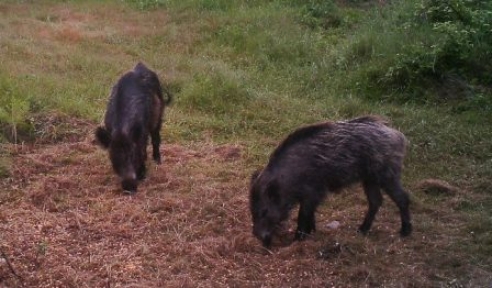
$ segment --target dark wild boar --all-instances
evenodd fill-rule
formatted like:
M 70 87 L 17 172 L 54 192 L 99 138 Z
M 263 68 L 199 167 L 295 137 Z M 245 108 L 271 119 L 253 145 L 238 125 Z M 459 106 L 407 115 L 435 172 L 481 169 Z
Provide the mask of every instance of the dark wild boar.
M 383 200 L 380 190 L 383 189 L 398 206 L 401 218 L 401 237 L 411 234 L 412 229 L 409 210 L 409 197 L 402 187 L 400 179 L 406 144 L 406 138 L 402 133 L 387 126 L 382 118 L 375 116 L 366 116 L 344 122 L 328 122 L 311 125 L 294 131 L 279 145 L 270 157 L 268 165 L 262 170 L 255 172 L 251 178 L 250 191 L 250 206 L 253 222 L 253 234 L 267 247 L 271 246 L 272 236 L 280 223 L 288 218 L 290 212 L 296 204 L 300 203 L 295 240 L 301 240 L 315 230 L 315 212 L 317 207 L 324 199 L 329 192 L 335 192 L 354 183 L 361 182 L 369 203 L 369 209 L 359 230 L 363 234 L 367 233 Z
M 114 172 L 122 179 L 122 187 L 125 192 L 136 193 L 138 181 L 145 178 L 146 170 L 145 164 L 147 156 L 147 148 L 149 133 L 152 141 L 153 158 L 158 165 L 161 161 L 159 146 L 161 141 L 160 134 L 164 109 L 171 101 L 171 94 L 162 87 L 156 74 L 140 62 L 132 70 L 123 75 L 112 89 L 104 120 L 104 127 L 98 127 L 95 132 L 96 139 L 102 147 L 109 150 L 109 155 Z M 163 96 L 163 90 L 166 94 L 166 100 Z

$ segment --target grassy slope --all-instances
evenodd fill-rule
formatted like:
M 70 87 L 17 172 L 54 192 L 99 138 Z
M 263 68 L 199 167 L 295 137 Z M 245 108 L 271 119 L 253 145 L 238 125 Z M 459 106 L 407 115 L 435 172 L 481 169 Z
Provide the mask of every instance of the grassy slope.
M 243 279 L 259 280 L 271 285 L 297 280 L 304 273 L 312 278 L 311 284 L 328 283 L 362 285 L 397 285 L 391 275 L 416 278 L 401 282 L 407 285 L 441 286 L 453 282 L 472 285 L 491 278 L 490 264 L 492 220 L 491 216 L 492 136 L 489 118 L 467 114 L 453 114 L 451 107 L 404 105 L 366 101 L 343 86 L 348 76 L 333 70 L 347 43 L 358 37 L 356 24 L 326 31 L 312 30 L 301 24 L 298 9 L 279 2 L 232 4 L 226 1 L 173 1 L 155 11 L 139 11 L 119 1 L 38 1 L 31 3 L 12 1 L 0 4 L 0 100 L 3 106 L 0 117 L 16 123 L 16 129 L 2 124 L 7 137 L 40 142 L 59 139 L 54 134 L 77 134 L 77 127 L 64 124 L 89 123 L 80 129 L 88 135 L 103 115 L 109 89 L 119 75 L 141 59 L 155 69 L 176 94 L 176 101 L 166 115 L 167 121 L 162 133 L 166 142 L 204 154 L 203 142 L 214 152 L 218 143 L 241 145 L 241 159 L 233 164 L 212 160 L 209 168 L 203 160 L 183 161 L 192 167 L 181 167 L 179 158 L 169 174 L 153 180 L 139 200 L 145 215 L 145 197 L 155 197 L 161 179 L 172 192 L 171 200 L 187 209 L 200 209 L 199 213 L 232 213 L 214 206 L 216 197 L 239 211 L 241 217 L 248 219 L 246 195 L 248 174 L 258 166 L 264 164 L 271 150 L 286 133 L 302 124 L 328 119 L 337 120 L 367 113 L 383 114 L 408 136 L 411 143 L 405 169 L 404 182 L 413 195 L 416 232 L 414 238 L 404 242 L 386 238 L 384 234 L 394 232 L 394 213 L 382 212 L 374 237 L 367 239 L 354 238 L 353 229 L 362 216 L 346 217 L 361 214 L 365 204 L 361 196 L 336 196 L 320 209 L 319 222 L 342 218 L 347 224 L 342 232 L 318 232 L 313 242 L 274 251 L 274 260 L 265 260 L 249 235 L 249 223 L 225 217 L 223 225 L 237 225 L 234 231 L 240 239 L 227 242 L 229 229 L 187 214 L 182 223 L 177 219 L 168 219 L 169 223 L 178 225 L 164 236 L 166 245 L 172 245 L 188 232 L 202 241 L 185 239 L 186 248 L 171 250 L 176 256 L 172 272 L 142 273 L 145 279 L 171 279 L 183 271 L 196 281 L 207 279 L 202 267 L 185 267 L 179 263 L 197 251 L 193 241 L 208 248 L 223 245 L 224 262 Z M 8 176 L 2 185 L 6 190 L 0 203 L 11 209 L 18 203 L 33 203 L 40 217 L 54 217 L 35 200 L 39 198 L 67 204 L 66 211 L 91 206 L 96 191 L 84 186 L 80 202 L 71 207 L 66 195 L 58 202 L 37 190 L 47 184 L 38 183 L 34 188 L 16 183 L 22 179 L 14 172 L 24 171 L 15 153 L 10 157 L 4 157 L 14 149 L 7 145 L 2 154 L 2 173 Z M 105 174 L 98 181 L 114 186 L 104 153 L 81 145 L 73 157 L 77 161 L 63 160 L 73 172 L 81 168 L 73 163 L 90 157 Z M 417 187 L 419 180 L 434 177 L 448 181 L 459 189 L 454 195 L 427 194 Z M 315 258 L 314 253 L 330 246 L 335 238 L 349 247 L 329 265 Z M 204 187 L 211 199 L 202 199 L 203 207 L 190 204 L 186 201 L 203 192 L 197 186 Z M 207 231 L 187 231 L 200 224 L 210 225 L 212 239 L 220 239 L 219 243 L 206 243 Z M 364 23 L 363 13 L 345 7 L 349 21 Z M 88 223 L 103 221 L 105 206 L 86 219 Z M 25 176 L 50 181 L 33 169 Z M 67 265 L 77 270 L 91 271 L 76 261 Z M 43 272 L 26 268 L 33 282 Z M 233 260 L 236 254 L 245 262 L 256 261 L 253 268 Z M 207 179 L 186 180 L 186 175 L 205 174 Z M 20 221 L 3 210 L 3 220 Z M 60 152 L 56 147 L 33 158 Z M 101 275 L 90 283 L 100 283 L 108 276 Z M 262 274 L 262 266 L 270 273 L 287 273 L 267 276 Z M 103 200 L 112 203 L 115 194 L 108 194 Z M 166 266 L 153 258 L 158 271 Z M 228 190 L 241 192 L 240 196 L 228 196 Z M 3 239 L 7 250 L 16 245 Z M 218 261 L 221 256 L 200 255 Z M 231 279 L 226 272 L 213 275 Z M 393 211 L 388 200 L 383 210 Z M 192 194 L 180 199 L 182 190 Z M 182 150 L 168 148 L 171 155 Z M 404 269 L 415 269 L 412 277 Z M 18 189 L 19 185 L 26 188 L 22 194 Z M 278 264 L 278 270 L 266 263 Z M 234 241 L 244 241 L 243 248 Z M 325 275 L 336 268 L 338 273 Z M 31 125 L 22 124 L 26 118 Z M 217 185 L 219 193 L 212 194 Z M 162 249 L 157 245 L 149 249 Z

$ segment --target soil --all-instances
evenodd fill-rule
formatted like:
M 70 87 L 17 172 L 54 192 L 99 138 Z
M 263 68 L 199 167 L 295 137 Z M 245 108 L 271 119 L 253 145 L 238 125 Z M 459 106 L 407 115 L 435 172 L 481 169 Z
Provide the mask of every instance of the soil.
M 460 254 L 454 254 L 450 245 L 457 234 L 448 229 L 444 235 L 417 225 L 413 235 L 405 239 L 398 237 L 399 217 L 392 201 L 385 202 L 369 235 L 365 237 L 357 234 L 356 229 L 366 210 L 366 201 L 358 187 L 330 197 L 317 214 L 317 232 L 302 242 L 293 242 L 295 212 L 274 241 L 272 250 L 266 250 L 252 234 L 248 200 L 248 182 L 252 169 L 248 169 L 245 148 L 237 144 L 218 145 L 213 143 L 177 144 L 164 143 L 161 147 L 164 162 L 159 166 L 148 160 L 148 178 L 141 182 L 135 195 L 131 196 L 122 193 L 118 180 L 112 171 L 106 152 L 93 143 L 92 134 L 95 124 L 76 121 L 78 131 L 38 143 L 5 145 L 1 148 L 10 154 L 12 164 L 9 176 L 1 179 L 0 208 L 0 287 L 383 287 L 429 287 L 447 283 L 484 284 L 491 275 L 488 271 L 471 266 Z M 416 221 L 439 212 L 420 209 L 416 214 Z M 456 271 L 464 271 L 471 276 L 463 278 Z M 328 224 L 334 221 L 339 223 L 334 228 Z M 447 217 L 445 213 L 439 215 L 443 220 Z

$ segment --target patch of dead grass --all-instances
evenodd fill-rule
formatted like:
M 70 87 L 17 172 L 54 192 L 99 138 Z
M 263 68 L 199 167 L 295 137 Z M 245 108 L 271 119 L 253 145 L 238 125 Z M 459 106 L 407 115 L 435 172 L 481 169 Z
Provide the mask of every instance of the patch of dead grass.
M 417 184 L 417 188 L 428 194 L 441 195 L 447 195 L 447 196 L 456 194 L 459 190 L 458 188 L 453 186 L 447 182 L 443 180 L 437 179 L 426 179 L 421 181 Z
M 463 219 L 446 208 L 424 209 L 425 204 L 417 203 L 412 207 L 416 232 L 407 239 L 398 237 L 399 215 L 391 200 L 385 202 L 369 235 L 364 238 L 355 232 L 363 217 L 367 205 L 359 186 L 330 197 L 317 214 L 318 231 L 303 242 L 292 242 L 295 225 L 295 211 L 271 250 L 264 249 L 251 233 L 251 223 L 248 208 L 248 171 L 243 147 L 239 145 L 217 145 L 213 143 L 198 143 L 193 145 L 165 144 L 161 147 L 165 160 L 159 167 L 149 162 L 149 177 L 142 182 L 136 195 L 132 197 L 122 195 L 116 177 L 111 170 L 106 153 L 91 143 L 91 133 L 71 143 L 18 145 L 11 146 L 13 159 L 12 176 L 2 180 L 0 223 L 2 246 L 26 287 L 225 287 L 229 286 L 250 287 L 305 287 L 433 287 L 457 283 L 461 285 L 482 284 L 492 277 L 491 271 L 473 266 L 455 244 L 463 239 Z M 6 286 L 19 286 L 19 281 L 0 261 L 0 284 Z M 335 220 L 342 224 L 336 230 L 325 225 Z

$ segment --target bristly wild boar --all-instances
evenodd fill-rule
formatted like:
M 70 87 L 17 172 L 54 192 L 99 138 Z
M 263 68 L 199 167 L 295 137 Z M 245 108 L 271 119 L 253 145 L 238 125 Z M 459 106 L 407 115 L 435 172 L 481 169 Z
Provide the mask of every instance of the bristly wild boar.
M 159 146 L 161 141 L 160 134 L 164 109 L 171 101 L 172 96 L 161 84 L 156 73 L 150 70 L 143 63 L 138 63 L 133 70 L 128 72 L 121 77 L 112 89 L 105 116 L 104 127 L 98 127 L 95 132 L 96 139 L 102 147 L 109 150 L 109 155 L 114 172 L 122 179 L 122 187 L 125 192 L 136 193 L 138 181 L 145 178 L 146 170 L 145 164 L 147 156 L 147 148 L 149 133 L 152 141 L 153 158 L 158 165 L 161 161 Z M 166 94 L 166 100 L 163 96 L 163 90 Z
M 407 140 L 402 133 L 387 126 L 384 120 L 377 116 L 365 116 L 344 122 L 327 122 L 312 125 L 298 129 L 288 136 L 276 149 L 270 157 L 269 162 L 265 168 L 256 172 L 252 175 L 250 187 L 250 206 L 253 223 L 253 233 L 267 247 L 271 246 L 272 236 L 280 223 L 288 218 L 290 212 L 296 204 L 300 204 L 295 240 L 301 240 L 315 230 L 315 212 L 317 207 L 324 199 L 329 192 L 335 192 L 354 183 L 361 182 L 369 203 L 369 209 L 359 230 L 363 234 L 367 233 L 383 200 L 380 190 L 382 188 L 399 207 L 401 219 L 401 237 L 411 234 L 412 228 L 409 209 L 409 197 L 402 187 L 400 179 Z

